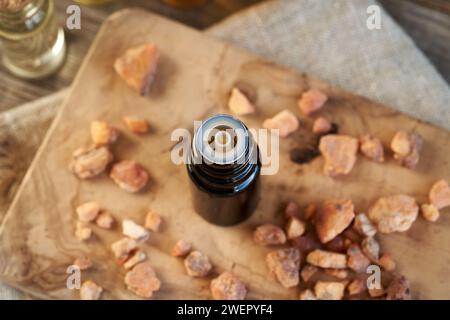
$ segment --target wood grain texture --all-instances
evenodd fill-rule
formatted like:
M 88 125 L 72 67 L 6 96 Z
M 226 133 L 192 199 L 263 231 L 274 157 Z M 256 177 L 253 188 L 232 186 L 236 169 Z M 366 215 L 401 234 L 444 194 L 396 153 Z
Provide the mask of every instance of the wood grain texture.
M 166 219 L 162 232 L 151 236 L 144 248 L 163 284 L 155 299 L 209 299 L 209 279 L 192 279 L 186 275 L 182 261 L 167 254 L 175 242 L 181 238 L 192 242 L 195 248 L 209 255 L 215 267 L 214 274 L 226 270 L 234 272 L 248 285 L 250 299 L 298 299 L 298 289 L 286 290 L 269 277 L 264 258 L 269 249 L 259 247 L 252 241 L 252 229 L 264 222 L 282 223 L 282 208 L 288 199 L 294 199 L 302 205 L 336 197 L 352 197 L 358 212 L 363 211 L 378 197 L 395 193 L 408 193 L 422 203 L 432 183 L 439 178 L 450 180 L 450 133 L 401 114 L 386 107 L 327 85 L 304 74 L 295 73 L 203 35 L 191 29 L 143 11 L 127 10 L 115 14 L 104 24 L 72 88 L 0 228 L 0 279 L 39 298 L 78 298 L 78 292 L 66 289 L 66 268 L 79 255 L 88 255 L 94 262 L 94 270 L 82 272 L 82 279 L 93 279 L 105 288 L 104 298 L 136 298 L 123 286 L 124 270 L 116 265 L 109 248 L 111 243 L 120 238 L 120 227 L 111 232 L 93 227 L 97 238 L 87 243 L 79 243 L 74 236 L 76 217 L 74 208 L 85 201 L 96 200 L 119 220 L 130 218 L 143 224 L 146 211 L 151 207 Z M 175 128 L 193 128 L 193 121 L 224 111 L 230 90 L 236 83 L 242 83 L 254 89 L 258 114 L 242 118 L 250 128 L 260 128 L 262 120 L 287 107 L 299 116 L 302 128 L 289 138 L 281 141 L 279 174 L 262 177 L 263 194 L 255 214 L 247 221 L 234 228 L 223 228 L 207 224 L 191 208 L 186 169 L 171 162 L 170 151 L 174 143 L 169 138 Z M 310 142 L 312 121 L 299 115 L 296 103 L 300 93 L 311 87 L 325 91 L 331 97 L 322 113 L 338 124 L 341 132 L 355 136 L 369 132 L 381 138 L 386 146 L 397 129 L 415 130 L 424 136 L 425 143 L 421 161 L 416 171 L 401 168 L 392 159 L 381 165 L 360 158 L 349 176 L 333 179 L 322 174 L 323 161 L 320 157 L 305 165 L 293 164 L 289 159 L 289 149 Z M 395 257 L 400 271 L 411 280 L 414 298 L 450 298 L 448 288 L 450 268 L 450 216 L 447 208 L 438 223 L 430 224 L 420 218 L 407 233 L 381 236 L 383 247 Z M 105 175 L 89 181 L 79 181 L 67 169 L 72 153 L 77 147 L 90 145 L 89 122 L 95 119 L 105 119 L 123 129 L 123 136 L 114 147 L 116 159 L 136 159 L 149 170 L 153 181 L 149 188 L 138 194 L 129 194 L 119 188 Z M 149 97 L 138 97 L 114 72 L 112 67 L 114 59 L 128 47 L 152 40 L 161 48 L 162 58 L 156 82 Z M 148 117 L 154 130 L 149 136 L 137 136 L 127 133 L 120 118 L 128 113 Z
M 39 146 L 43 140 L 52 121 L 68 90 L 66 89 L 42 98 L 0 114 L 0 224 L 16 193 L 24 175 L 31 163 Z
M 399 0 L 394 1 L 380 0 L 384 7 L 392 16 L 399 25 L 408 33 L 418 46 L 430 60 L 437 70 L 448 83 L 450 82 L 450 1 L 441 1 L 417 0 L 413 1 Z
M 450 2 L 447 0 L 410 0 L 410 1 L 425 7 L 431 8 L 440 11 L 444 13 L 450 14 Z
M 68 55 L 66 62 L 58 74 L 44 80 L 32 81 L 21 80 L 12 75 L 0 64 L 0 92 L 0 110 L 6 110 L 21 104 L 52 93 L 71 84 L 100 26 L 108 14 L 125 7 L 141 7 L 199 29 L 203 29 L 240 10 L 265 0 L 210 0 L 207 5 L 200 8 L 188 10 L 180 10 L 169 6 L 158 0 L 117 0 L 110 5 L 96 7 L 82 6 L 82 30 L 66 31 L 69 47 Z M 450 31 L 448 27 L 448 20 L 449 10 L 445 0 L 415 0 L 411 2 L 402 0 L 388 1 L 381 0 L 386 9 L 403 27 L 430 59 L 446 80 L 450 81 L 450 69 L 448 61 L 448 48 L 444 51 L 446 44 L 450 43 Z M 60 0 L 55 1 L 58 18 L 63 26 L 66 16 L 66 9 L 68 5 L 73 4 L 73 0 Z M 443 20 L 447 19 L 447 24 L 443 24 Z

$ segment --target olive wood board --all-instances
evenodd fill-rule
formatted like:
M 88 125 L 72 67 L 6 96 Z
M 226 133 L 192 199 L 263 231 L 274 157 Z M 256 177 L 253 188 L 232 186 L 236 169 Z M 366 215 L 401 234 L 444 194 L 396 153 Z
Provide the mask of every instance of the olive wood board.
M 357 212 L 363 212 L 379 197 L 403 192 L 415 197 L 419 203 L 426 201 L 428 191 L 435 180 L 442 178 L 450 180 L 450 133 L 400 113 L 390 108 L 341 90 L 311 77 L 274 64 L 182 25 L 141 10 L 129 9 L 113 14 L 103 25 L 73 84 L 72 88 L 36 156 L 0 228 L 0 276 L 2 280 L 36 297 L 43 298 L 78 299 L 79 291 L 66 289 L 67 268 L 78 256 L 90 256 L 95 268 L 82 272 L 82 280 L 92 279 L 104 288 L 103 299 L 133 299 L 138 297 L 126 289 L 123 281 L 125 272 L 115 261 L 110 250 L 110 244 L 121 238 L 120 221 L 126 217 L 143 224 L 147 210 L 151 208 L 165 218 L 161 233 L 153 233 L 143 246 L 162 283 L 161 290 L 154 295 L 154 299 L 210 299 L 209 284 L 211 279 L 224 270 L 232 271 L 246 283 L 249 299 L 298 299 L 299 288 L 285 289 L 271 277 L 265 264 L 265 255 L 274 248 L 259 247 L 253 241 L 252 232 L 257 225 L 267 222 L 283 225 L 283 207 L 291 198 L 303 206 L 332 198 L 348 197 L 353 200 Z M 209 224 L 192 210 L 186 167 L 172 163 L 170 155 L 174 142 L 170 140 L 172 131 L 177 128 L 193 129 L 193 122 L 217 113 L 227 113 L 227 102 L 230 91 L 235 85 L 246 89 L 257 108 L 258 113 L 240 118 L 251 128 L 260 128 L 263 120 L 283 109 L 289 109 L 300 118 L 300 130 L 280 142 L 280 165 L 277 175 L 262 176 L 262 193 L 258 207 L 250 219 L 234 227 L 220 227 Z M 329 117 L 339 128 L 340 133 L 356 136 L 370 133 L 380 138 L 387 147 L 397 129 L 416 130 L 425 140 L 418 167 L 414 171 L 399 166 L 388 152 L 385 163 L 379 164 L 360 157 L 351 173 L 345 177 L 333 178 L 323 175 L 323 157 L 317 157 L 305 164 L 297 164 L 290 161 L 289 152 L 292 148 L 309 146 L 315 139 L 311 132 L 312 120 L 301 115 L 297 107 L 297 98 L 308 88 L 318 88 L 329 94 L 329 100 L 318 114 Z M 392 254 L 400 272 L 410 279 L 414 299 L 450 299 L 450 211 L 445 209 L 437 223 L 426 222 L 420 216 L 408 232 L 380 236 L 383 251 Z M 117 126 L 123 134 L 113 148 L 116 159 L 135 159 L 151 172 L 152 183 L 139 194 L 131 194 L 121 189 L 105 174 L 90 180 L 78 180 L 68 169 L 73 150 L 90 145 L 89 123 L 96 119 L 103 119 Z M 115 59 L 128 48 L 150 41 L 158 44 L 162 55 L 155 82 L 148 97 L 140 97 L 119 78 L 112 67 Z M 103 230 L 94 226 L 95 239 L 85 243 L 76 240 L 74 233 L 76 219 L 75 206 L 94 199 L 114 215 L 118 222 L 114 230 Z M 214 272 L 206 279 L 191 279 L 185 272 L 182 259 L 171 257 L 169 252 L 178 239 L 190 241 L 194 248 L 208 254 L 214 266 Z M 122 116 L 131 114 L 148 118 L 152 127 L 152 133 L 140 136 L 129 133 L 124 126 Z

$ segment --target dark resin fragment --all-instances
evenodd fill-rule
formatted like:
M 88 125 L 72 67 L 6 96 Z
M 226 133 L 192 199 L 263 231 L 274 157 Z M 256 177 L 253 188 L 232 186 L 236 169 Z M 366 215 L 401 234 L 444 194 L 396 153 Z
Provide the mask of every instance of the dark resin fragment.
M 307 148 L 295 148 L 290 151 L 290 160 L 294 162 L 300 164 L 308 163 L 309 162 L 320 155 L 320 152 L 315 148 L 309 147 L 305 147 Z

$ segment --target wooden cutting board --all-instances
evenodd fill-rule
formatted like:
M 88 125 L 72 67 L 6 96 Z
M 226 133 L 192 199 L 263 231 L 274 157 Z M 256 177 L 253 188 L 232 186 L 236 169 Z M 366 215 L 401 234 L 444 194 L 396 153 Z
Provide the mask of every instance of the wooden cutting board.
M 136 10 L 125 10 L 111 16 L 100 31 L 73 85 L 72 89 L 36 157 L 0 229 L 0 279 L 33 295 L 43 298 L 78 298 L 78 291 L 66 289 L 66 269 L 77 256 L 86 255 L 93 259 L 95 267 L 82 273 L 82 280 L 92 279 L 105 288 L 104 298 L 136 298 L 123 285 L 124 271 L 114 262 L 109 244 L 121 238 L 119 226 L 113 232 L 94 228 L 96 239 L 82 244 L 73 237 L 76 217 L 74 208 L 85 201 L 96 200 L 120 221 L 126 217 L 142 223 L 146 212 L 151 207 L 165 218 L 163 232 L 152 235 L 144 247 L 162 282 L 162 289 L 155 295 L 155 299 L 209 299 L 209 279 L 192 279 L 186 275 L 182 261 L 167 254 L 178 239 L 190 240 L 195 248 L 209 255 L 215 267 L 214 275 L 228 269 L 242 278 L 249 288 L 248 299 L 297 299 L 299 288 L 286 290 L 269 276 L 264 260 L 269 249 L 259 247 L 252 242 L 252 229 L 264 222 L 283 223 L 282 208 L 290 198 L 302 205 L 337 197 L 352 198 L 359 213 L 379 197 L 404 192 L 423 202 L 432 183 L 439 178 L 450 180 L 450 133 L 406 116 L 386 107 L 333 87 L 307 76 L 273 64 L 195 31 L 147 12 Z M 238 83 L 250 90 L 258 109 L 258 114 L 242 118 L 249 127 L 260 128 L 263 120 L 286 108 L 297 114 L 301 122 L 301 129 L 290 137 L 281 141 L 279 174 L 262 177 L 263 193 L 258 207 L 252 218 L 236 227 L 224 228 L 208 224 L 195 213 L 191 206 L 186 169 L 171 162 L 170 153 L 173 144 L 169 136 L 175 128 L 193 128 L 193 121 L 203 119 L 215 113 L 225 112 L 230 89 Z M 386 164 L 379 164 L 360 158 L 350 175 L 336 179 L 322 175 L 323 159 L 319 156 L 306 165 L 294 164 L 289 158 L 289 150 L 312 143 L 313 137 L 311 133 L 312 120 L 304 118 L 298 111 L 296 103 L 302 92 L 313 87 L 325 91 L 331 98 L 321 113 L 339 125 L 339 132 L 356 136 L 369 132 L 380 137 L 386 147 L 397 129 L 415 130 L 424 136 L 425 142 L 420 163 L 416 170 L 408 170 L 397 165 L 389 154 Z M 407 233 L 380 236 L 383 250 L 391 253 L 398 263 L 398 269 L 411 280 L 414 298 L 450 298 L 450 211 L 446 209 L 437 223 L 429 223 L 420 218 Z M 67 170 L 72 153 L 76 148 L 90 145 L 89 124 L 94 119 L 105 119 L 122 129 L 123 135 L 113 150 L 117 159 L 136 159 L 150 171 L 153 181 L 150 187 L 138 194 L 130 194 L 118 188 L 105 174 L 93 180 L 80 181 Z M 155 85 L 149 97 L 139 97 L 116 75 L 112 67 L 114 60 L 128 48 L 149 41 L 155 42 L 161 48 L 162 58 Z M 127 132 L 121 119 L 130 113 L 149 118 L 153 129 L 150 135 L 137 136 Z

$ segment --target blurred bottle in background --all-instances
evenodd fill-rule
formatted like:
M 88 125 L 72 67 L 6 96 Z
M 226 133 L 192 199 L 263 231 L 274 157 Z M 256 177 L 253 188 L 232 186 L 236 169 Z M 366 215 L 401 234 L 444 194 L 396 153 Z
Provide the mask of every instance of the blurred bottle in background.
M 186 9 L 200 6 L 206 4 L 208 0 L 161 0 L 165 3 L 175 7 L 180 8 Z M 75 2 L 80 4 L 87 5 L 100 5 L 110 3 L 114 1 L 115 0 L 75 0 Z M 152 0 L 147 0 L 150 1 L 154 1 Z
M 166 3 L 172 6 L 180 8 L 185 9 L 196 7 L 206 4 L 209 1 L 207 0 L 162 0 Z
M 0 42 L 3 62 L 6 68 L 16 75 L 23 78 L 33 79 L 45 77 L 57 71 L 64 61 L 66 50 L 66 46 L 64 32 L 62 28 L 58 27 L 55 17 L 53 0 L 33 0 L 25 1 L 9 0 L 0 2 Z
M 114 0 L 75 0 L 75 2 L 86 5 L 97 5 L 106 4 L 111 2 Z

